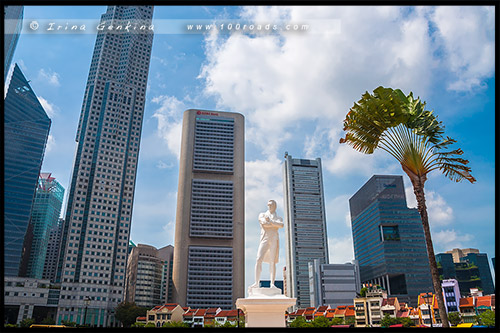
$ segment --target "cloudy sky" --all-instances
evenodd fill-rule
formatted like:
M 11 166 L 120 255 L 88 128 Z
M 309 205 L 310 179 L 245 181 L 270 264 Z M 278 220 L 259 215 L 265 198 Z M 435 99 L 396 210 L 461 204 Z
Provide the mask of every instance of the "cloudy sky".
M 267 199 L 278 201 L 278 213 L 283 216 L 282 164 L 285 151 L 296 158 L 322 158 L 330 263 L 344 263 L 354 259 L 348 200 L 373 174 L 403 174 L 409 208 L 417 206 L 408 178 L 394 159 L 383 151 L 377 151 L 372 155 L 357 153 L 349 146 L 339 144 L 343 121 L 348 110 L 366 91 L 371 92 L 378 86 L 397 88 L 421 97 L 445 125 L 445 134 L 457 140 L 471 166 L 476 183 L 454 183 L 435 170 L 425 184 L 431 229 L 436 253 L 458 248 L 477 248 L 491 258 L 495 256 L 495 142 L 494 7 L 465 6 L 423 7 L 396 6 L 306 7 L 157 6 L 154 10 L 155 28 L 133 211 L 131 238 L 134 242 L 152 245 L 158 248 L 174 243 L 174 232 L 180 146 L 180 127 L 184 110 L 192 108 L 238 112 L 245 116 L 246 160 L 246 285 L 252 284 L 259 229 L 256 215 L 266 209 Z M 13 61 L 19 64 L 52 121 L 52 125 L 42 171 L 51 172 L 67 191 L 74 158 L 76 130 L 96 35 L 89 24 L 85 30 L 72 33 L 46 30 L 46 22 L 77 24 L 97 21 L 107 8 L 103 6 L 25 6 L 24 31 L 19 40 Z M 284 232 L 281 230 L 281 247 L 278 280 L 284 263 Z M 188 24 L 202 24 L 203 29 L 188 31 Z M 29 28 L 34 20 L 40 24 L 35 32 Z M 205 24 L 212 22 L 217 28 L 205 29 Z M 263 279 L 267 278 L 267 268 L 264 264 Z

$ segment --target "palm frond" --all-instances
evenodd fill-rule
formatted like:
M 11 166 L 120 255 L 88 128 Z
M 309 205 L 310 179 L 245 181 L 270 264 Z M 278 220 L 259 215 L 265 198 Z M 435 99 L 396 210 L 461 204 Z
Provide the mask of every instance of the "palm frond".
M 426 103 L 414 97 L 411 91 L 407 97 L 400 89 L 385 88 L 380 86 L 374 90 L 372 94 L 365 92 L 360 100 L 353 105 L 346 116 L 344 124 L 345 137 L 340 139 L 340 143 L 346 143 L 362 153 L 371 154 L 378 148 L 387 152 L 399 161 L 405 170 L 412 172 L 416 175 L 422 176 L 438 168 L 444 175 L 454 181 L 468 180 L 472 183 L 476 181 L 471 174 L 471 168 L 466 166 L 469 161 L 459 157 L 463 152 L 460 148 L 448 150 L 457 141 L 449 137 L 444 137 L 444 127 L 442 123 L 433 112 L 425 109 Z

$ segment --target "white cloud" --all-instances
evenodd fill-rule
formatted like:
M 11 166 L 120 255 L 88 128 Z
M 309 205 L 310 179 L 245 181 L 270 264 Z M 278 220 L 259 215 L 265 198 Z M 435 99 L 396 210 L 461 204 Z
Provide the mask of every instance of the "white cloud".
M 448 60 L 448 52 L 442 60 L 437 51 L 441 46 L 436 43 L 430 20 L 450 7 L 408 10 L 404 7 L 307 7 L 257 7 L 244 7 L 241 16 L 255 22 L 280 22 L 284 20 L 307 23 L 312 26 L 332 17 L 340 23 L 340 32 L 334 33 L 303 32 L 253 35 L 235 34 L 227 36 L 214 31 L 204 39 L 207 58 L 199 76 L 205 83 L 205 94 L 215 97 L 219 108 L 227 108 L 245 114 L 247 141 L 266 151 L 266 156 L 275 156 L 286 149 L 285 144 L 298 136 L 304 138 L 303 152 L 308 156 L 321 155 L 329 172 L 342 173 L 372 173 L 375 167 L 384 170 L 388 163 L 385 157 L 377 158 L 364 156 L 338 144 L 342 131 L 342 120 L 354 101 L 358 100 L 365 91 L 371 91 L 379 85 L 401 88 L 405 93 L 413 91 L 416 96 L 424 96 L 429 93 L 437 70 Z M 304 124 L 313 122 L 320 123 L 315 129 L 304 134 Z M 493 66 L 493 60 L 486 58 L 484 67 Z M 485 70 L 481 79 L 492 73 Z M 390 164 L 391 169 L 396 171 L 396 164 Z M 484 35 L 484 28 L 476 32 Z M 461 73 L 468 76 L 469 70 Z M 480 40 L 488 41 L 489 36 Z M 475 59 L 472 54 L 468 59 Z
M 335 264 L 342 264 L 350 262 L 354 259 L 354 252 L 352 236 L 348 236 L 341 238 L 329 237 L 328 241 L 329 249 L 329 259 L 330 263 Z
M 328 223 L 328 228 L 330 229 L 330 225 L 337 225 L 335 226 L 345 225 L 349 229 L 351 229 L 351 224 L 349 204 L 349 200 L 352 195 L 345 194 L 338 196 L 326 203 L 326 215 Z M 333 230 L 329 230 L 329 234 L 334 234 Z
M 425 194 L 427 211 L 429 220 L 431 227 L 442 227 L 448 225 L 453 221 L 454 217 L 453 213 L 453 209 L 444 199 L 441 195 L 434 191 L 430 190 L 425 190 Z M 408 207 L 413 208 L 417 208 L 417 203 L 415 195 L 413 191 L 413 186 L 405 187 L 407 202 Z
M 58 112 L 59 108 L 53 104 L 49 102 L 44 98 L 42 96 L 38 96 L 38 99 L 43 108 L 47 114 L 49 118 L 52 118 L 57 115 L 57 110 Z
M 45 150 L 45 154 L 46 154 L 53 150 L 56 145 L 55 139 L 54 139 L 53 135 L 49 134 L 48 136 L 46 145 Z
M 437 7 L 430 17 L 436 26 L 437 30 L 436 36 L 438 41 L 442 46 L 445 56 L 441 64 L 447 67 L 450 71 L 456 75 L 456 79 L 447 86 L 451 90 L 464 91 L 483 86 L 482 81 L 486 78 L 493 77 L 495 68 L 495 42 L 494 37 L 495 15 L 495 8 L 492 6 L 488 7 L 472 6 L 444 6 Z
M 157 119 L 158 123 L 157 128 L 157 134 L 167 145 L 169 151 L 179 159 L 180 157 L 181 135 L 182 129 L 182 119 L 183 113 L 186 109 L 185 103 L 172 96 L 161 95 L 152 99 L 152 102 L 161 105 L 154 113 L 152 117 Z
M 156 165 L 157 168 L 160 169 L 168 169 L 173 167 L 174 166 L 173 163 L 167 163 L 161 160 L 160 159 Z
M 60 76 L 58 73 L 51 70 L 46 70 L 42 68 L 42 69 L 39 70 L 38 75 L 38 79 L 47 83 L 50 85 L 58 87 L 60 86 L 60 81 L 59 83 Z
M 466 248 L 471 247 L 470 242 L 475 237 L 471 234 L 464 234 L 453 229 L 448 229 L 432 233 L 433 244 L 436 253 L 444 252 L 451 249 L 456 248 Z

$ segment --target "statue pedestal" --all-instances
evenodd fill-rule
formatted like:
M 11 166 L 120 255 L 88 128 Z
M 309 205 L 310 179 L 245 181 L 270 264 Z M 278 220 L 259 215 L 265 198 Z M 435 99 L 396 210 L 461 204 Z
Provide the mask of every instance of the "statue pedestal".
M 286 309 L 296 304 L 296 298 L 291 298 L 284 296 L 279 288 L 273 287 L 275 288 L 249 288 L 249 298 L 239 298 L 236 302 L 236 307 L 243 310 L 245 314 L 245 327 L 286 327 L 285 316 Z

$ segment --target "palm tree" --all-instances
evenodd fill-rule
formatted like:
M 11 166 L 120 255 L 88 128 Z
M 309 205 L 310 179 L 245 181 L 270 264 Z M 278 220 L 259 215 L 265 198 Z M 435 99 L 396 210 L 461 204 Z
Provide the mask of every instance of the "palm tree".
M 403 170 L 410 178 L 417 201 L 417 208 L 421 217 L 426 243 L 434 291 L 437 298 L 440 316 L 443 327 L 449 326 L 441 290 L 440 280 L 434 253 L 429 224 L 424 192 L 424 184 L 427 179 L 427 174 L 434 170 L 438 169 L 447 177 L 453 181 L 458 182 L 465 179 L 473 183 L 477 180 L 470 174 L 471 169 L 467 165 L 468 161 L 459 157 L 464 152 L 460 149 L 449 150 L 450 145 L 457 142 L 449 137 L 444 137 L 444 126 L 431 111 L 425 110 L 426 103 L 414 98 L 412 92 L 407 96 L 399 89 L 379 87 L 374 90 L 373 94 L 365 93 L 360 100 L 352 106 L 344 121 L 345 138 L 340 138 L 340 143 L 347 143 L 359 152 L 371 154 L 378 148 L 387 152 L 399 161 Z

